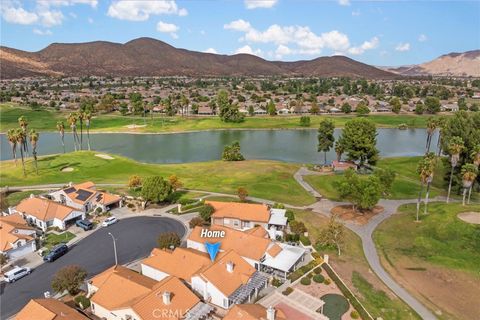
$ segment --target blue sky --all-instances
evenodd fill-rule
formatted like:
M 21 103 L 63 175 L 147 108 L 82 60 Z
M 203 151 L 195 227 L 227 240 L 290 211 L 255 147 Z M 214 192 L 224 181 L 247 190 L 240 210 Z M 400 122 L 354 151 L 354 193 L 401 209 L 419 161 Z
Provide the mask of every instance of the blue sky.
M 269 60 L 286 60 L 312 59 L 319 56 L 342 54 L 363 62 L 375 65 L 399 65 L 421 63 L 450 52 L 461 52 L 480 48 L 480 1 L 366 1 L 344 0 L 321 1 L 299 0 L 175 1 L 71 0 L 1 0 L 1 45 L 29 51 L 38 51 L 53 42 L 83 42 L 101 40 L 123 43 L 138 37 L 152 37 L 166 42 L 176 47 L 199 51 L 208 51 L 222 54 L 245 53 L 255 54 Z

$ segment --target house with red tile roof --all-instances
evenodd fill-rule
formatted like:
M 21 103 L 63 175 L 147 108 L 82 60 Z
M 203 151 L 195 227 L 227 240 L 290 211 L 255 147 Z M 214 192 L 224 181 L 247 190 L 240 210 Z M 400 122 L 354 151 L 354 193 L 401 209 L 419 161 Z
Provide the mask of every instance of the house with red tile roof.
M 33 299 L 13 318 L 16 320 L 34 320 L 32 319 L 41 320 L 86 320 L 90 319 L 73 308 L 69 306 L 58 300 L 51 298 L 46 299 Z
M 6 255 L 8 259 L 16 259 L 21 257 L 36 250 L 36 243 L 35 239 L 36 235 L 35 229 L 27 224 L 27 223 L 20 214 L 11 214 L 11 215 L 0 217 L 0 253 Z

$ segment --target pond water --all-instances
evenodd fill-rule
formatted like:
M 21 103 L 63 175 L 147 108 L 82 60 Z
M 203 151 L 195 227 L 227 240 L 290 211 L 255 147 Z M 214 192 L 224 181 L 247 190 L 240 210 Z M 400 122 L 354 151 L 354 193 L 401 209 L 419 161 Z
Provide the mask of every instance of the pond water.
M 164 134 L 146 134 L 102 133 L 90 134 L 92 149 L 97 151 L 122 155 L 138 161 L 150 163 L 183 163 L 216 160 L 220 159 L 224 146 L 235 141 L 240 141 L 242 152 L 246 159 L 266 159 L 302 163 L 316 163 L 323 162 L 323 153 L 317 152 L 317 130 L 225 130 Z M 378 129 L 377 146 L 382 157 L 411 156 L 423 155 L 425 146 L 426 129 L 410 129 L 406 130 L 392 129 Z M 41 133 L 37 149 L 38 155 L 45 155 L 63 152 L 59 134 L 52 132 Z M 1 160 L 12 159 L 11 150 L 4 133 L 0 136 L 1 152 Z M 65 142 L 67 151 L 73 151 L 73 140 L 71 134 L 65 134 Z M 335 154 L 333 150 L 326 155 L 329 161 L 335 159 Z M 86 133 L 83 137 L 84 150 L 86 148 Z M 341 128 L 335 131 L 336 138 L 341 132 Z M 436 135 L 433 140 L 434 145 L 437 140 Z

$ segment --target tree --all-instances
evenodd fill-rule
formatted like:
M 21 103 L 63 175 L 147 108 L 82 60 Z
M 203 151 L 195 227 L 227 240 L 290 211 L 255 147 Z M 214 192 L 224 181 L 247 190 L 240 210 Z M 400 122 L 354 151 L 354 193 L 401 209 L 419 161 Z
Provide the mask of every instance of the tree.
M 378 159 L 378 154 L 379 152 L 376 148 L 376 139 L 377 133 L 375 124 L 367 119 L 363 118 L 358 118 L 347 121 L 338 142 L 345 149 L 343 149 L 347 154 L 348 159 L 354 161 L 359 161 L 360 166 L 362 166 L 366 163 L 374 165 Z
M 462 138 L 457 136 L 455 136 L 451 138 L 446 151 L 447 151 L 450 156 L 450 164 L 451 166 L 449 183 L 446 202 L 448 203 L 450 197 L 453 178 L 453 176 L 455 168 L 458 164 L 460 156 L 461 153 L 464 148 L 464 143 Z
M 423 191 L 423 186 L 426 184 L 431 182 L 433 178 L 433 174 L 435 167 L 432 163 L 432 159 L 436 156 L 432 153 L 428 153 L 420 160 L 417 166 L 417 173 L 421 182 L 419 194 L 417 201 L 416 214 L 416 221 L 419 221 L 419 216 L 420 204 Z
M 28 148 L 26 136 L 27 136 L 27 132 L 28 122 L 26 117 L 24 116 L 22 116 L 18 118 L 18 122 L 25 138 L 20 146 L 21 149 L 23 146 L 23 149 L 27 156 L 28 156 Z
M 206 224 L 205 220 L 204 220 L 200 217 L 195 217 L 191 219 L 189 223 L 189 227 L 192 229 L 196 227 L 197 226 L 204 226 Z
M 428 209 L 429 193 L 432 181 L 433 181 L 435 169 L 436 167 L 436 158 L 435 153 L 431 152 L 426 155 L 427 160 L 425 165 L 429 166 L 428 167 L 425 171 L 430 173 L 428 177 L 426 177 L 426 181 L 427 185 L 425 198 L 424 213 L 424 214 L 428 214 Z
M 431 117 L 430 116 L 427 120 L 427 134 L 426 149 L 426 153 L 428 153 L 430 152 L 430 148 L 433 135 L 437 127 L 438 123 L 438 122 L 435 118 Z
M 213 206 L 207 203 L 202 207 L 200 208 L 199 213 L 200 217 L 205 221 L 209 222 L 212 214 L 213 214 L 214 210 Z
M 374 174 L 378 179 L 380 183 L 383 195 L 389 195 L 394 181 L 396 177 L 396 172 L 393 170 L 389 168 L 383 169 L 377 168 L 379 169 L 375 169 Z
M 378 202 L 381 196 L 381 185 L 379 179 L 374 175 L 368 176 L 367 178 L 361 177 L 351 169 L 346 170 L 342 180 L 338 184 L 339 193 L 342 198 L 346 199 L 352 203 L 354 212 L 358 207 L 359 211 L 372 209 Z
M 341 141 L 336 140 L 334 149 L 337 157 L 337 161 L 341 161 L 342 156 L 345 151 L 345 147 L 342 145 Z
M 336 221 L 336 216 L 332 215 L 326 228 L 321 231 L 319 237 L 317 244 L 324 247 L 331 247 L 337 249 L 338 256 L 342 255 L 341 254 L 341 249 L 344 243 L 345 231 L 344 226 L 340 223 Z
M 238 141 L 232 143 L 232 145 L 226 145 L 222 154 L 222 160 L 227 161 L 241 161 L 245 160 L 245 159 L 241 153 L 241 150 L 240 145 Z
M 133 175 L 129 177 L 128 184 L 127 184 L 130 189 L 135 189 L 141 186 L 142 184 L 142 179 L 140 176 L 136 175 Z
M 90 139 L 89 131 L 90 129 L 92 114 L 88 111 L 83 113 L 83 118 L 85 121 L 86 128 L 87 132 L 87 146 L 89 151 L 91 150 Z
M 9 202 L 7 197 L 7 193 L 5 192 L 0 192 L 0 211 L 2 212 L 7 210 L 9 206 Z
M 85 280 L 87 276 L 87 272 L 81 267 L 77 265 L 71 265 L 63 268 L 58 271 L 55 275 L 52 281 L 51 285 L 55 292 L 61 293 L 67 291 L 71 296 L 76 295 L 79 291 L 80 287 Z
M 244 187 L 239 187 L 237 190 L 237 194 L 241 202 L 244 202 L 248 196 L 248 190 Z
M 440 111 L 440 105 L 441 107 L 440 100 L 436 97 L 427 97 L 425 100 L 425 110 L 429 113 L 434 114 Z
M 32 128 L 29 133 L 29 138 L 32 148 L 32 153 L 34 160 L 36 173 L 38 174 L 37 150 L 37 146 L 39 138 L 39 134 L 34 130 Z
M 313 97 L 313 99 L 311 105 L 310 113 L 315 115 L 319 113 L 320 113 L 320 111 L 316 98 L 317 97 Z
M 165 180 L 160 176 L 151 176 L 146 178 L 145 177 L 142 187 L 141 194 L 145 201 L 149 201 L 155 203 L 159 203 L 164 201 L 168 199 L 172 192 L 172 187 L 169 182 Z
M 461 171 L 463 187 L 463 196 L 462 205 L 465 206 L 465 203 L 466 193 L 469 188 L 471 188 L 478 174 L 478 167 L 473 164 L 466 164 L 462 167 Z
M 0 253 L 0 272 L 3 268 L 3 266 L 7 264 L 8 260 L 7 256 L 6 255 L 2 253 L 1 255 Z
M 293 233 L 297 235 L 301 235 L 308 231 L 304 223 L 303 222 L 295 221 L 295 220 L 290 222 L 290 229 L 292 232 Z
M 276 110 L 275 105 L 273 101 L 274 100 L 270 100 L 268 104 L 267 105 L 267 113 L 271 116 L 277 115 L 276 114 Z
M 56 126 L 61 138 L 61 141 L 63 149 L 63 153 L 65 153 L 65 145 L 64 141 L 65 133 L 65 127 L 63 121 L 58 121 L 60 122 L 57 122 Z
M 401 109 L 401 103 L 399 98 L 397 97 L 395 97 L 390 100 L 390 104 L 392 107 L 392 111 L 397 114 L 400 113 Z
M 25 159 L 24 151 L 24 147 L 26 139 L 26 135 L 24 131 L 20 128 L 17 128 L 15 136 L 16 136 L 16 139 L 17 143 L 20 147 L 21 160 L 22 164 L 24 178 L 26 175 L 25 164 L 24 157 Z
M 318 145 L 317 152 L 324 152 L 324 165 L 328 164 L 327 163 L 327 152 L 333 147 L 335 140 L 334 135 L 335 123 L 330 119 L 324 118 L 320 123 L 317 136 L 318 140 Z
M 415 113 L 419 115 L 423 114 L 425 109 L 424 104 L 423 105 L 422 101 L 418 101 L 415 106 Z
M 249 105 L 248 110 L 248 114 L 251 116 L 253 116 L 255 113 L 253 105 Z
M 237 106 L 230 103 L 228 95 L 228 92 L 224 90 L 220 90 L 217 94 L 216 105 L 219 110 L 219 115 L 222 121 L 227 122 L 240 122 L 244 121 L 244 115 L 240 113 Z
M 177 191 L 179 189 L 183 187 L 183 184 L 175 174 L 169 177 L 169 182 L 172 187 L 173 191 Z
M 341 107 L 341 111 L 346 114 L 348 114 L 352 112 L 352 108 L 350 104 L 348 102 L 344 102 Z
M 72 131 L 73 140 L 74 144 L 74 150 L 77 151 L 77 143 L 79 143 L 79 140 L 76 128 L 78 119 L 78 117 L 76 113 L 70 113 L 67 119 L 68 122 Z
M 9 129 L 7 132 L 7 138 L 9 143 L 11 147 L 12 154 L 13 160 L 14 158 L 15 165 L 17 165 L 17 160 L 16 153 L 18 140 L 17 137 L 17 130 L 13 129 Z
M 157 247 L 161 249 L 171 249 L 180 246 L 181 242 L 181 240 L 178 234 L 174 232 L 165 232 L 167 233 L 162 233 L 158 236 L 157 241 Z
M 356 113 L 360 116 L 365 116 L 369 114 L 370 113 L 370 109 L 368 107 L 365 103 L 366 102 L 361 101 L 357 106 L 356 109 Z
M 309 116 L 301 116 L 300 119 L 300 126 L 305 127 L 309 127 L 311 122 Z

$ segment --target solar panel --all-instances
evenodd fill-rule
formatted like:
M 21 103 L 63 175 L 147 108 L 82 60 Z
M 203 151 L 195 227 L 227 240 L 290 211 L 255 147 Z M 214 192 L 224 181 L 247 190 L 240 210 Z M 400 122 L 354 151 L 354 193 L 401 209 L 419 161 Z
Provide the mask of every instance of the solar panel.
M 84 201 L 88 199 L 88 198 L 94 193 L 86 190 L 81 189 L 77 191 L 78 196 L 75 198 L 81 201 Z
M 63 191 L 68 194 L 76 191 L 75 187 L 70 187 L 66 189 Z

